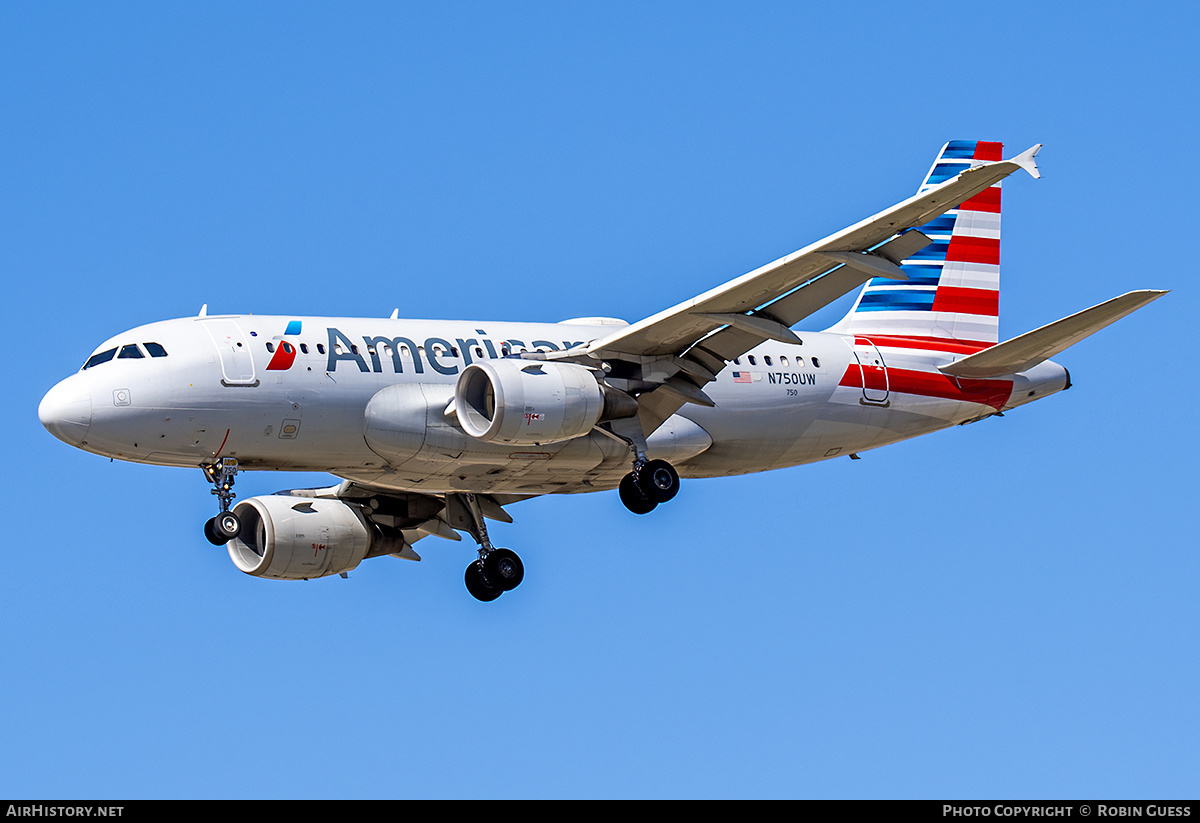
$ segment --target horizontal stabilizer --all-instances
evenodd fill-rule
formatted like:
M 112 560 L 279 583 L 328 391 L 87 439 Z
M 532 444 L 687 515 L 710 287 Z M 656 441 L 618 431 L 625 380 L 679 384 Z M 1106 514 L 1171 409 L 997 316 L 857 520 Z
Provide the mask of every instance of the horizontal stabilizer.
M 1142 290 L 1128 293 L 938 368 L 944 374 L 966 378 L 986 378 L 1019 373 L 1052 357 L 1090 335 L 1167 293 L 1159 290 Z

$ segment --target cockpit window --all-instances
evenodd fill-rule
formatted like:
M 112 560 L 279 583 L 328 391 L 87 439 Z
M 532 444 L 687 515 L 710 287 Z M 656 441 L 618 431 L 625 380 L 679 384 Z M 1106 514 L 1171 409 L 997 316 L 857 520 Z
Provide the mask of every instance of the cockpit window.
M 156 342 L 148 342 L 143 344 L 145 348 L 151 357 L 166 357 L 168 354 L 163 346 Z
M 121 347 L 118 359 L 141 359 L 145 356 L 135 344 L 128 344 Z
M 83 368 L 84 370 L 112 360 L 117 352 L 116 347 L 93 355 L 88 359 Z

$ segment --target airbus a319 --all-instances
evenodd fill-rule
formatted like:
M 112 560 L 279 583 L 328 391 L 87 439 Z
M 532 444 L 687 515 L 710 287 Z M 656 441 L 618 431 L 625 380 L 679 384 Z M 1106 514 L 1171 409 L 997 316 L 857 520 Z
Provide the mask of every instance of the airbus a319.
M 1068 371 L 1048 358 L 1166 293 L 1133 291 L 1002 343 L 998 340 L 1000 181 L 1021 168 L 1037 178 L 1036 146 L 1006 161 L 999 142 L 954 141 L 945 145 L 914 196 L 816 243 L 636 323 L 596 317 L 544 323 L 348 318 L 200 314 L 141 326 L 104 341 L 79 370 L 52 388 L 38 407 L 42 424 L 63 442 L 100 455 L 133 462 L 202 469 L 219 506 L 203 530 L 247 575 L 290 580 L 345 574 L 366 559 L 385 555 L 419 561 L 413 545 L 429 535 L 459 541 L 466 532 L 479 546 L 464 575 L 469 593 L 486 602 L 520 585 L 525 571 L 517 553 L 490 544 L 487 520 L 512 521 L 505 507 L 532 496 L 616 490 L 627 509 L 643 515 L 673 500 L 685 479 L 747 474 L 844 456 L 996 415 L 1069 388 Z M 292 490 L 235 502 L 234 478 L 244 470 L 325 471 L 340 479 L 328 488 Z M 843 320 L 821 332 L 796 331 L 795 324 L 856 289 L 859 297 Z

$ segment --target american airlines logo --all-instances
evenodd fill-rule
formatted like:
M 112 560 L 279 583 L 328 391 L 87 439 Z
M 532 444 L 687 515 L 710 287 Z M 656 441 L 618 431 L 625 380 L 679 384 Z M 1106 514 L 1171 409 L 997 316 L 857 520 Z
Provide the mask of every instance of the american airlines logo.
M 302 321 L 292 320 L 288 324 L 271 360 L 267 366 L 267 370 L 287 370 L 293 365 L 297 352 L 296 345 L 285 338 L 294 337 L 301 335 Z

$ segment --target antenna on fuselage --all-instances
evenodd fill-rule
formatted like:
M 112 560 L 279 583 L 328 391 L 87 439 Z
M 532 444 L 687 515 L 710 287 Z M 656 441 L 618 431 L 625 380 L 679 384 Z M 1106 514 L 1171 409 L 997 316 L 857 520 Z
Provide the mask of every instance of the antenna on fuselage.
M 394 320 L 398 319 L 398 308 L 394 308 L 391 314 L 389 319 Z
M 207 310 L 208 306 L 206 302 L 202 306 L 197 316 L 202 318 L 207 316 Z

